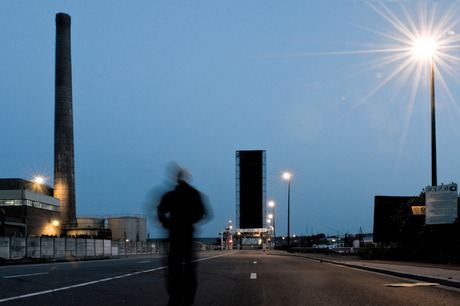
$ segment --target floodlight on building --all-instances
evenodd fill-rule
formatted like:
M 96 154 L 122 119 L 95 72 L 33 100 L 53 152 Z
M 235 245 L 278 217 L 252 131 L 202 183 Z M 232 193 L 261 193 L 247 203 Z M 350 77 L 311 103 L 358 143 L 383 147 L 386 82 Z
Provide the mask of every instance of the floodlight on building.
M 38 184 L 43 184 L 41 185 L 45 184 L 45 178 L 41 176 L 36 176 L 33 181 Z

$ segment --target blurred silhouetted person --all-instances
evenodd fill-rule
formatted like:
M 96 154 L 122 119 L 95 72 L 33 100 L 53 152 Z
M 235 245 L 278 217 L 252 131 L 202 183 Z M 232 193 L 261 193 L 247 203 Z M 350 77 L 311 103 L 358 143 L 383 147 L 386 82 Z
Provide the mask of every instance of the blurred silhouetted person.
M 158 207 L 158 217 L 164 228 L 169 229 L 170 249 L 168 260 L 169 272 L 169 277 L 167 281 L 167 285 L 169 296 L 169 305 L 193 305 L 197 285 L 195 271 L 196 265 L 194 261 L 193 242 L 193 238 L 194 224 L 207 216 L 206 208 L 200 193 L 185 181 L 190 178 L 191 173 L 187 170 L 179 166 L 176 175 L 177 184 L 174 189 L 164 194 Z

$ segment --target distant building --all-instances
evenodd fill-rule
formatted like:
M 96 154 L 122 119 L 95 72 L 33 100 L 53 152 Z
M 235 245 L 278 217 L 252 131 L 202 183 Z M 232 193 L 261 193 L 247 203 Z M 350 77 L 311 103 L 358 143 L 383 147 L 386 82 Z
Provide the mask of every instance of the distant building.
M 131 241 L 147 241 L 147 234 L 146 217 L 142 215 L 136 215 L 132 216 L 128 215 L 120 216 L 109 216 L 82 216 L 77 218 L 78 228 L 67 231 L 67 235 L 94 238 L 100 238 L 116 240 Z
M 353 246 L 354 248 L 358 248 L 365 245 L 374 244 L 374 234 L 372 233 L 368 233 L 364 234 L 361 234 L 356 237 L 358 239 L 353 240 Z
M 51 187 L 21 179 L 0 179 L 0 236 L 9 236 L 13 235 L 22 236 L 35 236 L 48 235 L 52 236 L 60 234 L 60 200 L 53 197 L 53 190 Z
M 66 231 L 66 235 L 70 236 L 90 238 L 97 239 L 112 239 L 111 231 L 105 225 L 106 223 L 104 218 L 96 217 L 81 217 L 77 219 L 78 227 Z
M 335 248 L 339 248 L 344 247 L 344 240 L 337 236 L 329 236 L 331 237 L 327 237 L 328 244 L 328 248 L 332 249 Z

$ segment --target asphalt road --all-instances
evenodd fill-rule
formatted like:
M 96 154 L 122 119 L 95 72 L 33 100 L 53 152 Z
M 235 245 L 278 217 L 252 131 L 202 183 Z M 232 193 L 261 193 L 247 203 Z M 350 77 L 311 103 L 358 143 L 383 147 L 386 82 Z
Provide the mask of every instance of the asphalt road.
M 417 283 L 414 281 L 320 262 L 282 253 L 268 254 L 262 251 L 237 251 L 233 252 L 220 252 L 200 253 L 198 273 L 198 288 L 195 305 L 362 305 L 460 305 L 460 290 L 439 286 L 392 287 L 387 285 Z M 164 277 L 166 272 L 164 256 L 144 256 L 133 258 L 95 261 L 11 266 L 0 266 L 0 302 L 4 305 L 167 305 L 168 298 L 164 283 Z

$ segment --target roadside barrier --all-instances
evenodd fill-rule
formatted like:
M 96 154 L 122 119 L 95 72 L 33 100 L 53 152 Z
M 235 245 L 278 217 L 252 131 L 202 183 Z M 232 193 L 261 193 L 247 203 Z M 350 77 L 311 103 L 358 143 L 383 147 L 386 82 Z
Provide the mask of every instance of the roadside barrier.
M 44 236 L 40 237 L 12 237 L 0 237 L 0 260 L 5 261 L 36 260 L 57 260 L 76 259 L 99 258 L 107 258 L 115 256 L 166 253 L 169 251 L 169 243 L 162 241 L 121 241 L 101 239 Z M 203 250 L 202 246 L 198 244 L 198 250 Z

